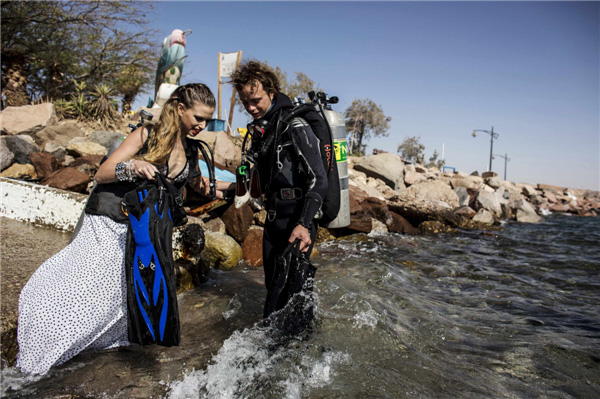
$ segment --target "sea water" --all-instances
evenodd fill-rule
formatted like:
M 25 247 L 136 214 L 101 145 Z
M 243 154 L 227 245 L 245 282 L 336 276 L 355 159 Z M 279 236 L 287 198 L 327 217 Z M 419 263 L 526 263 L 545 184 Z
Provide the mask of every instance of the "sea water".
M 600 219 L 549 215 L 540 224 L 505 223 L 502 231 L 460 231 L 455 234 L 416 236 L 394 234 L 356 235 L 321 244 L 313 260 L 318 269 L 315 282 L 316 324 L 311 336 L 279 342 L 272 328 L 259 322 L 264 291 L 260 270 L 213 271 L 210 282 L 179 296 L 183 346 L 171 348 L 147 347 L 82 355 L 52 371 L 51 376 L 39 381 L 20 376 L 13 370 L 4 371 L 2 392 L 9 397 L 61 397 L 67 392 L 91 397 L 246 398 L 600 398 Z
M 549 216 L 538 224 L 507 223 L 500 232 L 464 231 L 453 235 L 411 236 L 392 234 L 350 237 L 320 245 L 315 290 L 317 297 L 317 327 L 310 338 L 273 346 L 267 330 L 257 326 L 236 332 L 227 339 L 206 368 L 188 373 L 181 380 L 170 383 L 169 398 L 587 398 L 600 397 L 600 218 Z

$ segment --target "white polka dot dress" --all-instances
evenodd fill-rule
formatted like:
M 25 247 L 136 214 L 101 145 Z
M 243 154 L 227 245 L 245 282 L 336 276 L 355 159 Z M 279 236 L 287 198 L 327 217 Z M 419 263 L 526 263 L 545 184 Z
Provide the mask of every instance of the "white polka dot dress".
M 127 340 L 127 301 L 125 271 L 125 252 L 127 225 L 117 223 L 107 217 L 86 214 L 80 232 L 68 246 L 41 265 L 24 287 L 19 298 L 18 337 L 19 351 L 16 364 L 24 373 L 45 374 L 51 367 L 65 362 L 84 350 L 108 348 L 129 344 Z

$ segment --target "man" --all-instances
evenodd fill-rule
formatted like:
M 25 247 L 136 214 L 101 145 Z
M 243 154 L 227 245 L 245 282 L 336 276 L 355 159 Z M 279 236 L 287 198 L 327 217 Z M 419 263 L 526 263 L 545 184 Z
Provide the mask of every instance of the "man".
M 308 261 L 316 238 L 317 225 L 314 219 L 320 211 L 328 186 L 326 173 L 321 159 L 318 141 L 308 123 L 304 119 L 295 117 L 288 124 L 282 120 L 294 106 L 289 97 L 280 92 L 280 85 L 277 77 L 269 67 L 256 61 L 250 61 L 243 64 L 231 78 L 246 111 L 254 118 L 248 129 L 252 136 L 252 143 L 249 151 L 258 169 L 267 212 L 263 240 L 263 257 L 267 294 L 264 316 L 268 317 L 272 312 L 282 309 L 298 290 L 297 285 L 293 288 L 289 280 L 282 288 L 280 275 L 277 270 L 278 257 L 297 240 L 302 258 L 310 268 L 307 278 L 313 278 L 315 269 Z M 312 305 L 310 309 L 308 318 L 312 318 Z

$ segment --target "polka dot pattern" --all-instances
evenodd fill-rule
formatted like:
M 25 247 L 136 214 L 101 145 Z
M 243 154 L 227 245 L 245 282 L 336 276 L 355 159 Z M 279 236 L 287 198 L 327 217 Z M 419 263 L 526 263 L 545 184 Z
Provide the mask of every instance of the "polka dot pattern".
M 65 362 L 84 350 L 99 349 L 127 345 L 127 302 L 125 268 L 125 252 L 127 225 L 117 223 L 105 216 L 85 214 L 81 231 L 69 245 L 41 265 L 24 287 L 19 298 L 18 338 L 19 350 L 17 365 L 24 373 L 45 374 L 51 367 Z

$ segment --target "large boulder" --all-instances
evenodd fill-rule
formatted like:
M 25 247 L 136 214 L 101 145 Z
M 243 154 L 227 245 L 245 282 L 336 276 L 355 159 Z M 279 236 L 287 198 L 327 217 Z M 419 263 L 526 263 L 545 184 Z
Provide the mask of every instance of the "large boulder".
M 245 240 L 254 217 L 254 213 L 248 204 L 246 204 L 239 209 L 232 205 L 228 206 L 224 213 L 220 217 L 225 225 L 227 233 L 235 239 L 239 243 L 243 243 Z
M 0 124 L 3 134 L 12 135 L 16 135 L 23 134 L 32 135 L 41 130 L 45 127 L 56 123 L 57 119 L 53 103 L 43 103 L 36 105 L 29 105 L 18 107 L 6 107 L 0 114 Z
M 537 215 L 537 214 L 533 207 L 524 199 L 519 199 L 519 200 L 512 202 L 509 204 L 512 209 L 516 211 L 516 220 L 520 222 L 529 223 L 536 223 L 540 221 L 541 217 Z
M 85 132 L 80 129 L 75 122 L 68 121 L 57 125 L 51 125 L 36 133 L 34 138 L 39 145 L 43 146 L 50 141 L 54 142 L 64 147 L 68 146 L 75 137 L 85 137 Z
M 254 267 L 263 265 L 262 240 L 263 242 L 263 229 L 255 226 L 255 227 L 250 229 L 242 245 L 242 247 L 244 258 L 249 265 Z
M 65 167 L 67 168 L 60 169 L 52 173 L 42 180 L 41 184 L 60 189 L 78 192 L 85 193 L 88 185 L 91 181 L 90 175 L 79 171 L 75 168 L 71 167 Z
M 123 133 L 111 131 L 93 131 L 89 138 L 89 142 L 93 142 L 101 145 L 108 149 L 116 142 L 118 143 L 123 141 L 127 137 Z
M 60 161 L 62 162 L 65 160 L 66 154 L 66 148 L 58 143 L 51 141 L 46 142 L 46 143 L 43 148 L 43 152 L 47 153 L 52 155 Z
M 493 214 L 489 211 L 483 208 L 481 208 L 477 213 L 477 214 L 473 216 L 472 220 L 481 223 L 489 225 L 493 224 L 495 221 Z
M 431 181 L 428 181 L 410 186 L 406 190 L 406 197 L 417 201 L 434 202 L 439 205 L 440 202 L 448 205 L 448 207 L 453 208 L 460 206 L 459 197 L 448 184 L 438 180 Z
M 354 169 L 363 172 L 369 177 L 377 178 L 382 180 L 395 191 L 401 192 L 405 189 L 404 178 L 404 165 L 401 156 L 389 153 L 379 153 L 381 154 L 367 156 L 360 158 L 354 159 Z
M 392 233 L 416 234 L 419 230 L 415 227 L 410 224 L 406 219 L 397 213 L 390 211 L 391 218 L 390 222 L 386 224 L 388 231 Z
M 6 143 L 6 137 L 2 136 L 0 139 L 0 171 L 5 169 L 12 165 L 15 157 L 12 151 L 11 152 Z
M 68 154 L 76 157 L 80 157 L 94 155 L 107 155 L 107 148 L 100 144 L 92 142 L 84 141 L 86 142 L 77 142 L 70 145 L 66 148 Z
M 463 174 L 457 174 L 455 177 L 451 178 L 450 183 L 453 188 L 463 187 L 467 189 L 480 190 L 483 186 L 483 180 L 481 177 L 472 175 L 468 176 Z
M 15 178 L 26 178 L 24 177 L 35 179 L 37 178 L 36 172 L 34 166 L 30 164 L 25 164 L 15 163 L 11 165 L 11 166 L 0 173 L 0 177 Z
M 49 175 L 60 168 L 60 161 L 50 154 L 37 152 L 38 153 L 31 153 L 30 155 L 31 161 L 35 169 L 37 176 L 42 179 Z
M 366 177 L 368 176 L 364 173 L 353 169 L 349 169 L 348 172 L 349 181 L 349 185 L 355 187 L 360 190 L 364 192 L 369 196 L 381 199 L 384 199 L 382 193 L 377 189 L 375 184 L 371 183 L 374 179 Z M 380 179 L 376 179 L 378 181 L 382 181 Z
M 496 217 L 500 217 L 502 214 L 502 208 L 500 203 L 495 193 L 486 191 L 480 191 L 477 196 L 474 202 L 475 206 L 474 208 L 477 212 L 481 209 L 485 209 L 489 211 Z
M 217 167 L 231 171 L 234 171 L 241 163 L 241 152 L 239 147 L 235 145 L 230 136 L 225 131 L 217 132 L 203 131 L 196 139 L 206 142 L 212 150 L 214 154 L 214 160 Z
M 13 152 L 14 158 L 14 162 L 18 163 L 23 164 L 31 163 L 30 154 L 33 152 L 39 152 L 39 149 L 30 136 L 26 135 L 17 135 L 15 136 L 9 136 L 5 138 L 4 142 L 9 151 Z
M 243 259 L 243 252 L 241 246 L 230 236 L 218 233 L 209 232 L 205 232 L 205 247 L 201 254 L 201 258 L 205 265 L 219 269 L 230 269 L 238 265 L 239 261 Z

